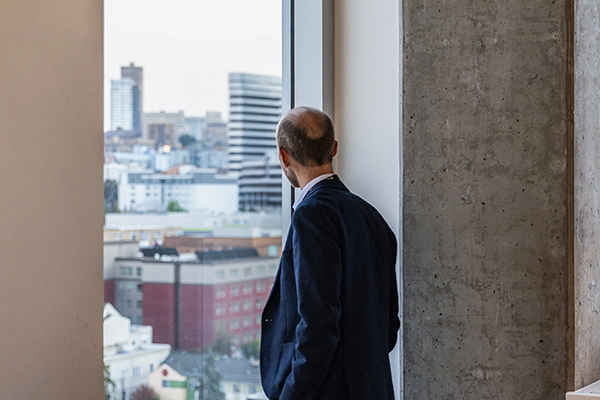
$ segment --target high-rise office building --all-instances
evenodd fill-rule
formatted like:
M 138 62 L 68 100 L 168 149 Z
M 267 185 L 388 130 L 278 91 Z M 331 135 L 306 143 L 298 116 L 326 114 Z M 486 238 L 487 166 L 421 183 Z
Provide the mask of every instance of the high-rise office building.
M 277 159 L 276 152 L 275 130 L 281 114 L 281 104 L 282 94 L 281 78 L 277 77 L 237 73 L 231 73 L 229 77 L 230 99 L 230 118 L 228 134 L 229 155 L 228 159 L 230 171 L 239 172 L 242 166 L 242 161 L 253 159 L 261 159 L 266 155 L 273 159 Z
M 265 157 L 260 159 L 244 161 L 238 177 L 239 197 L 239 209 L 245 211 L 259 211 L 271 213 L 280 213 L 282 205 L 282 173 L 278 158 Z
M 123 78 L 119 80 L 111 80 L 111 130 L 114 131 L 119 130 L 129 131 L 133 130 L 133 92 L 134 80 L 131 78 Z
M 132 130 L 133 130 L 141 134 L 142 130 L 143 104 L 143 67 L 136 67 L 132 62 L 130 65 L 121 67 L 121 78 L 129 78 L 133 79 L 132 98 Z

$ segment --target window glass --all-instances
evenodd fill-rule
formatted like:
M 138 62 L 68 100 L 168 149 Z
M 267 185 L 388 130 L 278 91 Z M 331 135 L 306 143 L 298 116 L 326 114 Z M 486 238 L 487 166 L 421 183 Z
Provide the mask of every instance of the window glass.
M 275 128 L 282 112 L 281 47 L 281 0 L 230 0 L 179 0 L 173 3 L 155 0 L 105 0 L 105 81 L 104 166 L 105 256 L 104 264 L 105 300 L 105 319 L 105 338 L 121 338 L 125 342 L 111 345 L 132 357 L 127 376 L 106 345 L 104 361 L 116 378 L 114 393 L 131 393 L 141 384 L 150 385 L 161 398 L 200 398 L 198 374 L 207 369 L 207 354 L 216 355 L 216 368 L 227 368 L 226 359 L 244 357 L 242 345 L 260 339 L 260 315 L 275 275 L 282 238 L 282 174 L 276 153 Z M 223 393 L 208 397 L 230 398 L 248 383 L 218 381 L 210 385 Z M 173 370 L 172 365 L 191 365 L 187 375 Z M 221 370 L 222 377 L 233 371 Z

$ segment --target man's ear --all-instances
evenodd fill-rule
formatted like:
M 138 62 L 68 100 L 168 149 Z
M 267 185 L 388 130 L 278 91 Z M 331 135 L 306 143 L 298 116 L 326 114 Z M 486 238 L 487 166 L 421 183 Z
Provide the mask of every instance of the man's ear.
M 278 152 L 278 155 L 281 162 L 284 167 L 289 167 L 290 163 L 289 159 L 290 157 L 286 150 L 280 147 L 277 148 Z
M 338 147 L 338 141 L 336 140 L 335 139 L 332 153 L 332 158 L 333 158 L 337 155 Z

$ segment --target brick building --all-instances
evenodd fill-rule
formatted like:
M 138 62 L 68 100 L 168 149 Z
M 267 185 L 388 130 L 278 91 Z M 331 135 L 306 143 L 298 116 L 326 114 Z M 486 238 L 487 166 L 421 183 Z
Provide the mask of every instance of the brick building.
M 176 256 L 173 248 L 173 255 L 166 255 L 163 247 L 163 255 L 146 253 L 144 257 L 116 257 L 114 263 L 116 308 L 122 313 L 153 327 L 155 342 L 168 343 L 176 349 L 202 350 L 213 345 L 218 337 L 228 338 L 234 346 L 260 338 L 260 323 L 261 313 L 273 283 L 279 260 L 278 256 L 261 256 L 254 248 L 239 248 L 199 252 L 193 257 Z

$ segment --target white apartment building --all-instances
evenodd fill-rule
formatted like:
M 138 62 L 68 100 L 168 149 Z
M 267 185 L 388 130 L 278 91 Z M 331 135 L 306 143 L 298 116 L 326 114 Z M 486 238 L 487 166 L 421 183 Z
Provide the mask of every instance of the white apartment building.
M 153 343 L 153 330 L 151 326 L 132 325 L 129 319 L 122 316 L 110 303 L 105 303 L 103 317 L 104 318 L 103 327 L 104 364 L 109 367 L 110 377 L 114 384 L 111 395 L 115 399 L 121 399 L 124 391 L 126 397 L 140 385 L 147 385 L 149 376 L 168 356 L 171 350 L 171 346 L 167 344 L 159 344 Z
M 128 131 L 133 129 L 133 92 L 134 80 L 131 78 L 123 78 L 119 80 L 111 80 L 111 130 L 115 131 L 119 129 Z
M 175 200 L 184 209 L 189 211 L 198 210 L 209 210 L 221 213 L 235 213 L 238 209 L 238 187 L 236 178 L 227 174 L 217 174 L 217 169 L 203 169 L 189 168 L 180 170 L 179 174 L 163 174 L 150 170 L 138 172 L 129 172 L 123 176 L 119 186 L 119 204 L 121 209 L 133 211 L 147 209 L 149 205 L 160 206 L 165 210 L 170 200 Z

